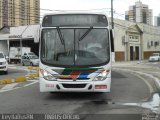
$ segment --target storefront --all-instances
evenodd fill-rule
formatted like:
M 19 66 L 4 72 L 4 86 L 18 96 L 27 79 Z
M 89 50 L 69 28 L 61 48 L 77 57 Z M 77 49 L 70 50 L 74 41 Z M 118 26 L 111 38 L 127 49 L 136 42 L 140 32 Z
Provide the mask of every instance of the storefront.
M 30 47 L 32 52 L 33 52 L 38 55 L 39 51 L 39 29 L 40 25 L 27 25 L 27 26 L 11 27 L 9 28 L 9 32 L 7 33 L 1 32 L 2 31 L 4 31 L 2 30 L 7 28 L 5 28 L 1 29 L 0 33 L 1 31 L 0 38 L 0 51 L 4 52 L 5 55 L 9 55 L 10 46 L 11 47 Z

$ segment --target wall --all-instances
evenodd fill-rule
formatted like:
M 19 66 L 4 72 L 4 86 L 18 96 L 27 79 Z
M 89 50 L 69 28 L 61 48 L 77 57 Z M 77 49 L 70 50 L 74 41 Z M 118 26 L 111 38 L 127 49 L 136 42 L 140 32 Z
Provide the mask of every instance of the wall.
M 125 61 L 125 55 L 124 51 L 117 51 L 119 52 L 115 52 L 115 61 Z
M 6 55 L 8 55 L 8 49 L 7 40 L 0 40 L 0 51 L 1 51 Z
M 120 61 L 129 60 L 130 62 L 130 46 L 133 46 L 135 50 L 135 46 L 139 46 L 140 50 L 139 53 L 140 57 L 139 58 L 143 60 L 144 59 L 148 59 L 151 54 L 155 52 L 160 52 L 160 27 L 156 27 L 149 25 L 148 25 L 141 23 L 134 23 L 127 21 L 116 19 L 114 19 L 114 24 L 115 24 L 114 28 L 115 32 L 115 37 L 114 41 L 115 47 L 115 59 L 116 61 Z M 134 43 L 129 40 L 129 38 L 126 38 L 128 36 L 129 37 L 129 35 L 138 36 L 139 38 L 139 44 L 138 42 L 134 42 Z M 123 42 L 124 41 L 126 42 Z
M 125 61 L 130 60 L 130 55 L 129 48 L 130 50 L 130 45 L 139 45 L 140 47 L 140 43 L 136 41 L 136 42 L 131 41 L 129 37 L 130 35 L 134 36 L 138 36 L 140 39 L 140 32 L 136 26 L 136 24 L 131 22 L 117 19 L 114 20 L 115 28 L 114 26 L 115 33 L 115 37 L 114 41 L 115 47 L 115 61 Z
M 151 54 L 155 52 L 160 52 L 160 28 L 152 26 L 147 25 L 143 25 L 143 45 L 144 55 L 144 59 L 148 59 Z

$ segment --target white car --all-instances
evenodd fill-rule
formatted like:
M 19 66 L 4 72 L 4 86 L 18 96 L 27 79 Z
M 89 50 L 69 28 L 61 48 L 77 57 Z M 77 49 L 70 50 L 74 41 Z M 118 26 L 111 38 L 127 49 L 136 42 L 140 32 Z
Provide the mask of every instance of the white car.
M 149 62 L 151 62 L 160 61 L 160 53 L 153 53 L 152 56 L 149 57 Z
M 0 72 L 3 71 L 6 75 L 8 72 L 8 63 L 6 59 L 4 54 L 2 53 L 4 52 L 0 52 Z
M 23 56 L 22 57 L 22 65 L 26 65 L 37 66 L 39 65 L 39 60 L 38 56 L 34 55 L 25 55 Z
M 32 52 L 31 52 L 26 52 L 25 51 L 24 56 L 32 56 L 36 54 Z

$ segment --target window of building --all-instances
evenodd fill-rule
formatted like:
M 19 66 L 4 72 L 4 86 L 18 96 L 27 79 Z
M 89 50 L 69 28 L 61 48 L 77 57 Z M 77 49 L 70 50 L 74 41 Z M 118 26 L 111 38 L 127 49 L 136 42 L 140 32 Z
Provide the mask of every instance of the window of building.
M 132 39 L 132 36 L 130 34 L 129 38 Z
M 159 46 L 159 41 L 157 41 L 153 44 L 156 46 Z
M 139 37 L 137 36 L 135 36 L 135 39 L 139 39 Z
M 151 41 L 151 46 L 153 46 L 153 41 Z

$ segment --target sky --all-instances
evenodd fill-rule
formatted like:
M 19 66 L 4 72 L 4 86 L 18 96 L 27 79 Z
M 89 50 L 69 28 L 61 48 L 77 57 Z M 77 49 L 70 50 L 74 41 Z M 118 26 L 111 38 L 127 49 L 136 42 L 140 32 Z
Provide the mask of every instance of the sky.
M 106 12 L 108 16 L 110 16 L 111 0 L 40 0 L 41 16 L 46 13 L 50 13 L 54 11 L 43 10 L 41 9 L 57 10 L 93 10 L 93 11 L 97 10 Z M 125 11 L 129 10 L 129 6 L 131 5 L 135 5 L 135 2 L 140 0 L 113 0 L 114 18 L 124 19 L 124 17 Z M 160 6 L 160 0 L 141 0 L 142 3 L 147 5 L 150 7 L 148 8 L 153 10 L 153 16 L 158 16 L 160 13 L 160 9 L 159 4 Z

